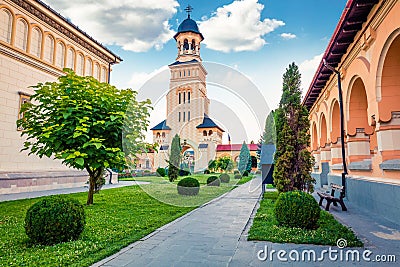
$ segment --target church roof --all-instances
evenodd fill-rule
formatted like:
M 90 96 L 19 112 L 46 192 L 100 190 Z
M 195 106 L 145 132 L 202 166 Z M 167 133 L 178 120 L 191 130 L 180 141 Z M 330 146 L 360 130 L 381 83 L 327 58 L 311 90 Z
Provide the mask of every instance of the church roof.
M 170 66 L 184 64 L 198 63 L 199 61 L 195 59 L 193 59 L 189 61 L 182 61 L 184 62 L 179 61 L 175 61 L 175 62 L 169 65 Z
M 218 144 L 216 150 L 219 151 L 240 151 L 242 146 L 242 144 Z M 257 151 L 258 149 L 258 145 L 256 144 L 247 144 L 248 147 L 250 151 Z
M 216 123 L 205 114 L 204 115 L 203 122 L 195 128 L 217 128 L 223 132 L 225 131 L 219 127 Z
M 149 130 L 171 130 L 171 128 L 170 127 L 166 125 L 166 120 L 165 120 L 161 122 Z
M 177 33 L 174 36 L 175 40 L 180 33 L 189 32 L 193 32 L 199 34 L 200 34 L 202 40 L 204 40 L 204 38 L 202 34 L 200 32 L 197 23 L 188 16 L 188 18 L 186 19 L 179 25 Z

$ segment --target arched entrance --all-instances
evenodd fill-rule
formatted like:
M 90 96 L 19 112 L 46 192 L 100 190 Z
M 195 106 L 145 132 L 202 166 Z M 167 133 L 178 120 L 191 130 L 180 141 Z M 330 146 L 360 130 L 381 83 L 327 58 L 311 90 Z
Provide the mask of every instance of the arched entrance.
M 349 115 L 347 127 L 348 158 L 350 162 L 360 162 L 366 159 L 370 159 L 370 136 L 373 132 L 372 127 L 368 123 L 368 105 L 367 96 L 364 83 L 361 78 L 357 77 L 355 80 L 351 88 L 348 106 L 349 110 Z M 360 164 L 358 167 L 354 167 L 351 163 L 348 168 L 356 170 L 360 168 Z M 367 163 L 366 167 L 362 167 L 363 170 L 370 169 Z
M 181 169 L 187 170 L 191 172 L 189 173 L 194 173 L 195 161 L 195 155 L 194 151 L 192 147 L 188 145 L 186 145 L 182 147 L 182 154 Z

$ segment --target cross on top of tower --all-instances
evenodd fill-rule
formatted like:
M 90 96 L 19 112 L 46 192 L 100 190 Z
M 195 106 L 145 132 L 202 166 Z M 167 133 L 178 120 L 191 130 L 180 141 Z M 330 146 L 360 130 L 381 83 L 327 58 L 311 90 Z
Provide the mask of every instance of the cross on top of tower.
M 191 13 L 193 9 L 189 4 L 185 9 L 185 10 L 188 14 L 188 18 L 190 18 L 190 13 Z

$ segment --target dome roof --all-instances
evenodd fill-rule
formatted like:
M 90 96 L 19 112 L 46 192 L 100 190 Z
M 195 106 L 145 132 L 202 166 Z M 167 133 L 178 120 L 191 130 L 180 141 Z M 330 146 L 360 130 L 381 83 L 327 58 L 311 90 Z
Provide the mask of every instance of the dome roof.
M 187 18 L 179 25 L 178 29 L 178 33 L 182 32 L 186 32 L 191 31 L 196 33 L 200 33 L 198 27 L 197 23 L 193 20 L 191 18 Z
M 204 38 L 200 32 L 198 26 L 196 22 L 189 17 L 186 19 L 179 25 L 178 30 L 174 37 L 176 40 L 176 38 L 180 33 L 189 32 L 193 32 L 201 35 L 202 41 Z

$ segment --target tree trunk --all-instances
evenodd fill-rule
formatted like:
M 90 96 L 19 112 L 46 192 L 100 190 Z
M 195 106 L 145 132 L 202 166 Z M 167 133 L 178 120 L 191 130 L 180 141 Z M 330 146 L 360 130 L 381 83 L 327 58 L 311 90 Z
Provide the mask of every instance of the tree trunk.
M 92 170 L 87 165 L 86 170 L 88 171 L 89 175 L 89 188 L 87 201 L 87 205 L 92 205 L 93 203 L 93 197 L 95 190 L 95 184 L 96 182 L 102 174 L 102 168 L 100 168 Z
M 95 187 L 95 182 L 96 180 L 94 176 L 94 175 L 93 171 L 89 178 L 89 188 L 87 202 L 86 204 L 88 205 L 92 205 L 93 203 L 93 198 Z

